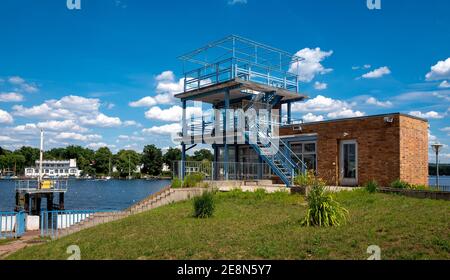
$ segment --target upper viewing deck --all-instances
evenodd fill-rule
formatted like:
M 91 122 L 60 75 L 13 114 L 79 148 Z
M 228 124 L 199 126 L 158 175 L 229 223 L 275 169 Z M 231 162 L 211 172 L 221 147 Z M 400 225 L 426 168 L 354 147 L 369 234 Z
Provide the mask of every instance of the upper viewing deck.
M 176 96 L 180 98 L 184 98 L 188 96 L 192 96 L 192 93 L 207 93 L 207 88 L 214 89 L 221 88 L 219 85 L 226 87 L 235 85 L 236 83 L 243 84 L 245 89 L 256 91 L 277 91 L 291 100 L 305 97 L 299 93 L 299 82 L 298 75 L 294 72 L 298 71 L 298 63 L 303 59 L 295 55 L 260 43 L 233 35 L 218 41 L 210 43 L 203 47 L 188 53 L 179 57 L 183 62 L 184 79 L 184 92 Z

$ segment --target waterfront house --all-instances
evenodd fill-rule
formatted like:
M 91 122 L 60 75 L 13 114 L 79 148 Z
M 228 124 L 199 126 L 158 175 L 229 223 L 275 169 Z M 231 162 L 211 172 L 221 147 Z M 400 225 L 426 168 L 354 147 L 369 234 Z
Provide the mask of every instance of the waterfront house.
M 180 99 L 183 107 L 182 132 L 175 137 L 182 144 L 182 159 L 174 170 L 176 176 L 183 177 L 192 170 L 210 175 L 215 180 L 270 180 L 292 186 L 294 177 L 300 172 L 311 170 L 324 179 L 331 185 L 356 186 L 374 180 L 384 186 L 399 178 L 413 184 L 427 184 L 428 172 L 428 124 L 426 120 L 398 113 L 307 123 L 292 118 L 292 105 L 296 102 L 302 102 L 309 97 L 300 92 L 299 79 L 294 69 L 303 59 L 287 52 L 237 36 L 229 36 L 179 57 L 184 61 L 184 91 L 174 97 Z M 210 144 L 214 151 L 214 161 L 211 166 L 200 163 L 186 161 L 186 152 L 200 144 Z M 193 115 L 187 108 L 200 105 L 203 109 L 214 109 L 209 114 Z
M 77 164 L 76 159 L 71 159 L 69 160 L 44 160 L 42 163 L 42 168 L 43 176 L 53 178 L 67 178 L 72 177 L 79 178 L 82 172 L 77 168 Z M 25 169 L 25 177 L 34 178 L 39 178 L 39 161 L 35 161 L 35 167 L 30 167 Z

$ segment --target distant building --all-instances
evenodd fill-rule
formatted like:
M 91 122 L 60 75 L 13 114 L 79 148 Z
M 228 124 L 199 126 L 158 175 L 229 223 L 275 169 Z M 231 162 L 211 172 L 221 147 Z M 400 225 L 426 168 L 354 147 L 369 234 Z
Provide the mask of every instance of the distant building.
M 47 177 L 65 178 L 72 177 L 76 177 L 76 178 L 80 177 L 81 171 L 77 167 L 76 159 L 69 159 L 71 160 L 57 161 L 45 160 L 42 165 L 43 175 Z M 35 178 L 39 176 L 39 161 L 35 161 L 35 167 L 25 168 L 25 177 Z

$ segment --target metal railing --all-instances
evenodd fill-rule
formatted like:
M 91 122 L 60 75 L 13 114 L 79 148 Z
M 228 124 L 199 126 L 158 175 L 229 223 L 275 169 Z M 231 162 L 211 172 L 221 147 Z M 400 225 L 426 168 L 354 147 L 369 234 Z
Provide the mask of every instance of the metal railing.
M 288 72 L 254 63 L 244 59 L 238 58 L 230 58 L 217 62 L 202 67 L 185 73 L 184 92 L 201 88 L 207 86 L 224 82 L 237 78 L 247 81 L 250 81 L 275 87 L 284 89 L 295 92 L 299 92 L 298 87 L 298 79 L 297 75 Z
M 0 212 L 0 238 L 17 238 L 21 236 L 25 233 L 26 223 L 26 214 L 23 212 Z
M 42 188 L 42 187 L 45 182 L 49 182 L 45 184 L 47 184 L 47 189 L 50 191 L 67 191 L 68 187 L 68 180 L 56 180 L 50 179 L 48 180 L 43 180 L 40 182 L 37 180 L 19 180 L 15 182 L 15 188 L 16 192 L 31 192 L 41 190 L 46 190 Z
M 115 213 L 119 213 L 119 211 L 90 210 L 56 210 L 54 211 L 42 211 L 40 217 L 40 223 L 41 237 L 49 237 L 53 238 L 58 237 L 62 230 L 67 230 L 74 226 L 87 221 L 90 219 L 97 219 L 99 223 L 107 216 L 114 215 Z M 103 216 L 96 216 L 100 214 L 106 214 Z
M 232 162 L 197 162 L 187 161 L 185 164 L 185 176 L 194 173 L 199 173 L 204 175 L 205 180 L 209 181 L 216 180 L 220 181 L 223 180 L 243 180 L 272 179 L 274 175 L 269 165 L 265 163 Z M 182 178 L 182 161 L 175 161 L 173 164 L 173 176 L 176 178 Z M 225 170 L 228 170 L 228 178 L 226 178 Z

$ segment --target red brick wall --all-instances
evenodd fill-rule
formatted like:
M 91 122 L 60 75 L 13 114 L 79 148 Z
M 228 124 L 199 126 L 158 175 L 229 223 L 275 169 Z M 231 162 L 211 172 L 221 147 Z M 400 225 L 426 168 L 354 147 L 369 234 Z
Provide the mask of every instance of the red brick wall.
M 383 119 L 387 116 L 378 116 L 313 123 L 302 125 L 302 134 L 317 133 L 317 156 L 319 176 L 325 179 L 328 184 L 339 185 L 339 145 L 341 140 L 356 140 L 358 144 L 358 184 L 362 185 L 371 180 L 376 180 L 379 184 L 387 186 L 394 180 L 399 178 L 414 184 L 426 184 L 428 173 L 428 122 L 414 118 L 393 113 L 393 123 L 386 123 Z M 294 131 L 293 127 L 282 127 L 279 135 L 298 135 L 299 131 Z

